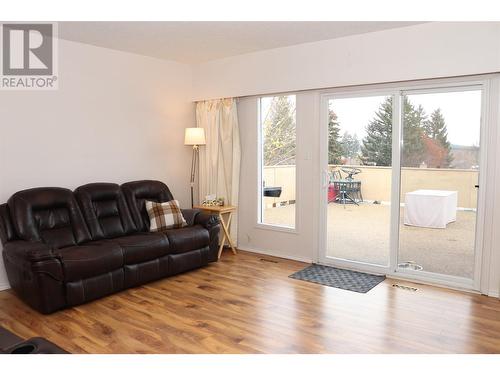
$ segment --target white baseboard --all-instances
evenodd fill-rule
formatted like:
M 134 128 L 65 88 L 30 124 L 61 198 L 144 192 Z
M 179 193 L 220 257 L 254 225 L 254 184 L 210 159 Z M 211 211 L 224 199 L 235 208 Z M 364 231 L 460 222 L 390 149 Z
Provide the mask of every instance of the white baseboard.
M 241 246 L 241 245 L 237 248 L 246 251 L 254 253 L 271 256 L 290 260 L 298 261 L 306 263 L 312 263 L 312 259 L 303 257 L 292 256 L 280 254 L 271 250 L 258 249 L 247 246 Z
M 0 284 L 0 291 L 8 289 L 10 289 L 10 285 L 8 284 Z
M 500 291 L 498 290 L 489 290 L 488 295 L 490 297 L 500 298 Z

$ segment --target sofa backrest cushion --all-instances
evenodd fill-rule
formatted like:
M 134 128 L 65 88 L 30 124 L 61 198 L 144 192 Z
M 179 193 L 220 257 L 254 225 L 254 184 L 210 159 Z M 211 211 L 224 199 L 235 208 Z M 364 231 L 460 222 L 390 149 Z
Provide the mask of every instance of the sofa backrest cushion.
M 15 240 L 16 238 L 15 230 L 12 223 L 9 210 L 7 204 L 0 204 L 0 241 L 4 244 L 9 241 Z
M 96 240 L 121 236 L 136 232 L 135 226 L 124 196 L 118 184 L 108 183 L 91 183 L 78 187 L 75 191 L 76 197 L 91 233 L 92 239 Z
M 145 201 L 162 202 L 166 202 L 174 199 L 167 185 L 159 181 L 151 180 L 144 180 L 140 181 L 129 182 L 121 185 L 122 190 L 125 195 L 128 204 L 137 229 L 141 231 L 149 231 L 150 221 L 145 205 Z
M 15 230 L 20 239 L 28 241 L 41 241 L 54 248 L 60 248 L 75 245 L 90 240 L 90 234 L 79 208 L 73 193 L 68 189 L 52 187 L 36 188 L 24 190 L 16 193 L 8 200 L 8 206 Z

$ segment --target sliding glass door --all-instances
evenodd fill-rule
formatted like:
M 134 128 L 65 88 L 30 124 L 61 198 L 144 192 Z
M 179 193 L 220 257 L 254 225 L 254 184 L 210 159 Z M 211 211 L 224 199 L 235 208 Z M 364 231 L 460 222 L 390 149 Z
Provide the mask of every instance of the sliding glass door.
M 390 247 L 391 190 L 392 174 L 392 147 L 391 142 L 393 102 L 393 95 L 377 95 L 373 96 L 340 97 L 328 99 L 328 130 L 327 167 L 324 171 L 328 190 L 323 197 L 326 201 L 327 213 L 325 217 L 327 234 L 326 249 L 327 257 L 346 261 L 387 267 L 389 263 Z
M 320 262 L 366 271 L 402 275 L 420 280 L 446 283 L 471 288 L 478 274 L 476 226 L 477 221 L 481 143 L 482 85 L 473 86 L 434 87 L 426 89 L 403 88 L 366 94 L 362 92 L 324 95 L 322 106 L 322 164 Z
M 439 89 L 414 92 L 403 92 L 402 96 L 404 113 L 402 127 L 403 144 L 401 158 L 401 209 L 399 233 L 398 269 L 403 271 L 431 273 L 466 279 L 473 279 L 475 262 L 476 222 L 479 183 L 481 110 L 481 90 L 460 88 L 449 90 Z

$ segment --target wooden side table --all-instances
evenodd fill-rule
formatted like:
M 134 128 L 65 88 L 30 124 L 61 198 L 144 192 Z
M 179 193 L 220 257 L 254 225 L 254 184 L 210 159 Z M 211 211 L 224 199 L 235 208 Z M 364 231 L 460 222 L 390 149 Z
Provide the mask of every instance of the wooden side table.
M 218 259 L 220 259 L 222 251 L 227 239 L 227 241 L 233 253 L 233 254 L 237 254 L 236 248 L 230 235 L 229 230 L 231 222 L 233 212 L 236 212 L 237 208 L 236 206 L 227 205 L 223 206 L 212 206 L 198 205 L 193 207 L 210 213 L 216 213 L 218 216 L 222 225 L 223 231 L 223 237 L 219 247 L 218 255 Z M 227 215 L 227 221 L 224 220 L 224 215 Z

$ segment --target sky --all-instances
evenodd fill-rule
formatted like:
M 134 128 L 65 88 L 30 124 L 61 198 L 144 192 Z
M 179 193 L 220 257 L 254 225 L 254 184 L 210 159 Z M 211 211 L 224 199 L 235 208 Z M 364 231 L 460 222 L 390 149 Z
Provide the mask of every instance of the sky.
M 448 129 L 448 139 L 452 145 L 479 146 L 480 135 L 481 91 L 461 91 L 456 92 L 408 95 L 409 100 L 416 106 L 421 105 L 428 116 L 437 108 L 441 108 Z M 338 116 L 341 136 L 345 131 L 357 135 L 360 141 L 366 134 L 366 126 L 373 118 L 381 103 L 385 100 L 386 96 L 369 96 L 361 97 L 334 99 L 330 101 L 330 105 Z M 268 113 L 272 97 L 263 97 L 261 102 L 262 118 Z M 295 104 L 295 96 L 291 95 L 289 99 Z
M 425 94 L 418 94 L 408 95 L 409 100 L 416 106 L 421 105 L 424 109 L 426 114 L 430 116 L 433 110 L 440 108 L 445 119 L 448 131 L 448 139 L 451 144 L 468 146 L 479 145 L 480 133 L 481 99 L 481 91 L 463 91 L 461 92 L 456 92 Z M 356 134 L 360 140 L 366 135 L 366 126 L 373 117 L 380 105 L 385 100 L 386 96 L 374 96 L 370 97 L 344 98 L 330 100 L 330 105 L 337 115 L 341 130 L 340 135 L 346 131 Z

